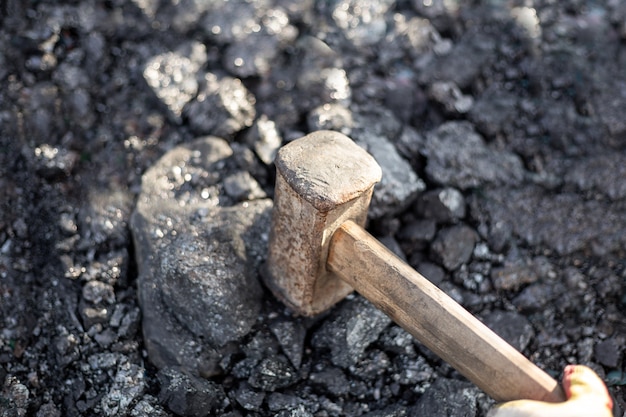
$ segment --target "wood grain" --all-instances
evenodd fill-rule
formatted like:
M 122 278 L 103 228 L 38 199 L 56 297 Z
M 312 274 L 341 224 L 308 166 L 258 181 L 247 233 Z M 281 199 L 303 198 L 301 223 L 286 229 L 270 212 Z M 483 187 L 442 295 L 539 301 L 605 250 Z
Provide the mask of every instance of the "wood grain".
M 552 402 L 564 401 L 565 397 L 558 383 L 437 287 L 401 260 L 354 222 L 348 221 L 340 226 L 332 237 L 327 266 L 422 343 L 497 401 L 528 399 Z

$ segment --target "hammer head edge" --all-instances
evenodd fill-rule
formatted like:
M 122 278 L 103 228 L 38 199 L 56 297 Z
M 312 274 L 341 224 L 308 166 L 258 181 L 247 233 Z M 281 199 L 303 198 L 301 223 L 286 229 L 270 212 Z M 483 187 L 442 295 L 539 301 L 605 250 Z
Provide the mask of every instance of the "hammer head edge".
M 366 223 L 368 209 L 375 184 L 380 181 L 382 173 L 374 158 L 342 133 L 328 131 L 318 131 L 292 142 L 280 149 L 275 162 L 277 170 L 275 195 L 267 263 L 262 275 L 266 285 L 278 299 L 298 313 L 309 316 L 318 314 L 331 307 L 354 290 L 326 267 L 330 240 L 335 231 L 342 223 L 351 220 L 362 226 Z

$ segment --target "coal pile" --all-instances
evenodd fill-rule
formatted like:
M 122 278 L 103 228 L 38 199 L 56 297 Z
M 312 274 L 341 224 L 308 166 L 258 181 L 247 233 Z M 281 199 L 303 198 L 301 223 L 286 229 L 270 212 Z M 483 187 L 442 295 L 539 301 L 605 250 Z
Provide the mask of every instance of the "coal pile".
M 419 0 L 244 1 L 144 0 L 30 1 L 8 0 L 0 4 L 0 228 L 0 416 L 223 416 L 320 417 L 485 416 L 493 401 L 356 293 L 316 318 L 299 317 L 277 301 L 258 279 L 266 255 L 275 173 L 273 161 L 279 147 L 314 130 L 327 129 L 344 133 L 376 158 L 384 174 L 375 190 L 367 228 L 372 234 L 556 379 L 568 363 L 588 364 L 608 383 L 618 417 L 626 412 L 626 117 L 626 6 L 621 2 L 547 1 L 522 2 Z

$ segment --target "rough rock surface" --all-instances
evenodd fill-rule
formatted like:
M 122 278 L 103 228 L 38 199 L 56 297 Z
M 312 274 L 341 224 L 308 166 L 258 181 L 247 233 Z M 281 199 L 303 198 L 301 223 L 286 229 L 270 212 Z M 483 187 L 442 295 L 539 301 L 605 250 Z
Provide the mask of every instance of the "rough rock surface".
M 493 226 L 508 228 L 530 245 L 542 244 L 561 255 L 583 251 L 600 256 L 607 253 L 623 251 L 626 246 L 626 229 L 623 214 L 626 209 L 622 200 L 608 207 L 597 199 L 587 199 L 574 192 L 550 193 L 537 186 L 527 186 L 514 190 L 498 188 L 485 191 L 481 196 L 477 196 L 476 200 L 486 215 L 491 233 L 496 233 Z
M 383 171 L 383 175 L 380 183 L 376 185 L 376 191 L 373 196 L 369 212 L 370 218 L 379 218 L 385 216 L 392 216 L 404 209 L 413 202 L 419 193 L 425 189 L 425 185 L 422 179 L 417 176 L 407 160 L 403 158 L 393 144 L 401 133 L 401 122 L 386 108 L 364 107 L 357 107 L 353 114 L 354 124 L 351 130 L 351 135 L 355 142 L 368 151 L 377 161 Z
M 470 311 L 485 320 L 539 366 L 556 377 L 569 362 L 591 365 L 608 383 L 618 417 L 626 410 L 623 346 L 626 340 L 625 189 L 626 103 L 626 5 L 620 1 L 539 0 L 466 2 L 445 0 L 219 1 L 178 0 L 8 0 L 0 2 L 0 225 L 0 416 L 74 417 L 91 416 L 169 417 L 180 414 L 269 417 L 394 417 L 416 415 L 484 417 L 493 402 L 356 294 L 315 319 L 296 317 L 257 282 L 273 193 L 275 149 L 318 128 L 337 130 L 367 145 L 386 167 L 388 182 L 374 206 L 368 230 Z M 169 166 L 151 187 L 141 181 Z M 213 159 L 196 160 L 210 148 Z
M 462 193 L 455 189 L 450 187 L 446 188 L 430 190 L 421 194 L 417 201 L 417 211 L 421 217 L 430 218 L 442 223 L 451 222 L 455 222 L 465 217 L 466 211 L 466 203 Z
M 157 374 L 161 387 L 159 394 L 159 400 L 175 413 L 179 415 L 194 417 L 201 417 L 222 408 L 225 394 L 220 386 L 210 381 L 186 374 L 171 368 L 163 368 Z
M 495 184 L 517 185 L 521 182 L 524 172 L 521 159 L 515 154 L 505 151 L 499 151 L 490 147 L 468 122 L 447 122 L 430 133 L 427 137 L 424 153 L 428 161 L 426 168 L 426 172 L 430 179 L 439 184 L 453 186 L 462 189 L 473 188 Z
M 205 74 L 202 85 L 194 99 L 185 106 L 183 114 L 193 131 L 198 135 L 214 135 L 227 138 L 231 138 L 234 134 L 252 125 L 256 114 L 254 97 L 243 84 L 240 79 L 227 76 L 220 76 L 210 72 Z
M 479 407 L 476 398 L 478 394 L 477 388 L 469 384 L 460 381 L 441 378 L 436 381 L 424 394 L 420 401 L 413 407 L 409 411 L 408 415 L 414 417 L 427 415 L 432 416 L 463 416 L 472 417 L 477 415 Z
M 411 169 L 407 161 L 400 156 L 392 143 L 384 138 L 371 135 L 361 135 L 356 142 L 362 146 L 373 156 L 381 167 L 383 174 L 381 181 L 376 186 L 368 214 L 372 218 L 379 218 L 385 216 L 391 216 L 405 208 L 413 202 L 419 193 L 425 189 L 425 184 Z
M 335 319 L 327 322 L 313 335 L 312 345 L 317 348 L 329 348 L 331 352 L 331 360 L 336 366 L 348 367 L 357 363 L 369 345 L 376 340 L 378 336 L 391 321 L 387 316 L 361 297 L 343 303 Z
M 240 169 L 232 159 L 233 151 L 225 140 L 214 137 L 207 137 L 171 150 L 144 174 L 136 210 L 131 219 L 139 270 L 138 285 L 139 300 L 143 314 L 143 332 L 151 359 L 158 366 L 179 366 L 190 372 L 199 374 L 215 372 L 206 368 L 212 364 L 209 359 L 214 349 L 219 348 L 246 335 L 256 320 L 261 305 L 262 293 L 256 273 L 266 251 L 271 201 L 263 199 L 239 203 L 239 193 L 229 194 L 226 179 L 230 178 L 229 174 Z
M 457 225 L 440 230 L 434 240 L 431 246 L 431 252 L 434 259 L 440 262 L 442 266 L 449 270 L 453 270 L 470 260 L 472 255 L 477 237 L 476 232 L 472 229 L 463 225 Z
M 527 319 L 523 316 L 516 312 L 498 311 L 494 311 L 483 317 L 483 322 L 506 341 L 520 351 L 524 351 L 527 347 L 534 336 L 534 331 Z
M 164 104 L 175 121 L 180 123 L 184 107 L 196 96 L 199 87 L 198 72 L 207 58 L 205 46 L 201 43 L 195 42 L 185 48 L 181 48 L 175 52 L 167 52 L 153 57 L 146 63 L 143 73 L 143 77 L 147 84 L 154 92 L 160 102 Z

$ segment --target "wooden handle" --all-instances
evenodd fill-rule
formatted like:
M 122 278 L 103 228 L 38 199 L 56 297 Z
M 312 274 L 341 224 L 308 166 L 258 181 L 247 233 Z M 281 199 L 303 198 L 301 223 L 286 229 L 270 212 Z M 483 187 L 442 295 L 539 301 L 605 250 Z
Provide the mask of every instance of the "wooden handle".
M 562 390 L 555 380 L 531 362 L 451 298 L 401 260 L 354 222 L 347 221 L 332 236 L 327 266 L 422 343 L 498 402 L 525 399 L 553 402 L 560 402 L 565 400 Z

